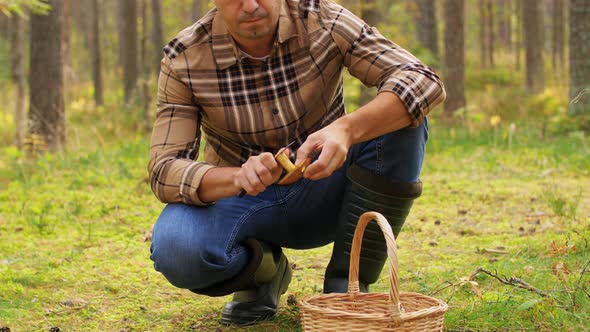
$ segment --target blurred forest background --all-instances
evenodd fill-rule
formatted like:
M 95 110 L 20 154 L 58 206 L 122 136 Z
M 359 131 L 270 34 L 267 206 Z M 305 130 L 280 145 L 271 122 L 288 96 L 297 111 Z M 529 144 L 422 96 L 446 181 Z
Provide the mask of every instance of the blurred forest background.
M 444 325 L 450 331 L 589 331 L 590 311 L 590 69 L 590 0 L 337 0 L 436 70 L 446 84 L 447 101 L 431 113 L 427 154 L 421 177 L 425 190 L 413 209 L 398 240 L 402 290 L 429 294 L 450 303 Z M 208 298 L 175 288 L 153 269 L 149 256 L 151 229 L 163 206 L 151 193 L 146 173 L 150 131 L 156 108 L 156 85 L 163 46 L 213 6 L 209 0 L 0 0 L 0 331 L 204 331 L 232 331 L 218 323 L 219 313 L 228 298 Z M 321 292 L 324 270 L 331 254 L 331 245 L 311 250 L 286 250 L 295 273 L 287 295 L 282 297 L 276 320 L 245 329 L 251 331 L 301 331 L 297 299 Z M 345 72 L 345 100 L 348 111 L 353 111 L 374 93 Z M 388 282 L 385 271 L 372 291 L 387 291 Z
M 68 146 L 68 140 L 76 139 L 86 119 L 95 125 L 90 128 L 105 137 L 123 135 L 139 131 L 149 132 L 155 108 L 154 94 L 162 48 L 176 33 L 202 16 L 213 5 L 207 0 L 62 0 L 58 1 L 0 0 L 0 90 L 1 142 L 22 149 L 26 142 L 30 149 L 60 149 Z M 590 99 L 587 95 L 590 78 L 590 2 L 582 0 L 416 0 L 340 0 L 344 5 L 403 47 L 408 49 L 437 70 L 446 83 L 448 97 L 443 110 L 433 114 L 476 129 L 480 126 L 506 124 L 525 119 L 539 127 L 539 135 L 590 129 L 588 118 Z M 366 101 L 371 92 L 362 87 L 346 91 L 350 110 Z

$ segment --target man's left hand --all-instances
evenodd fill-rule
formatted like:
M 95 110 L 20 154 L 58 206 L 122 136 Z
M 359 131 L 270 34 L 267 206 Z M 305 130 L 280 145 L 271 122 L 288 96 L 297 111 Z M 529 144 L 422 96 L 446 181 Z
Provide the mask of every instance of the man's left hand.
M 318 159 L 314 161 L 306 168 L 303 177 L 312 180 L 318 180 L 329 176 L 336 170 L 343 165 L 347 157 L 348 150 L 352 144 L 352 137 L 351 130 L 348 119 L 345 116 L 320 130 L 310 135 L 304 143 L 298 150 L 296 164 L 298 164 L 310 156 L 319 151 L 320 153 Z

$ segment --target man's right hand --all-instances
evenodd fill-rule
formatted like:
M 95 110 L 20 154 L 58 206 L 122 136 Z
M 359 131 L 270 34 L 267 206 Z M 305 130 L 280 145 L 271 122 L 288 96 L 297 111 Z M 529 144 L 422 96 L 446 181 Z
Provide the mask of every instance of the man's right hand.
M 282 169 L 281 165 L 277 163 L 273 154 L 268 152 L 266 152 L 256 156 L 252 156 L 243 164 L 238 172 L 234 176 L 234 183 L 237 187 L 242 188 L 250 195 L 255 196 L 266 189 L 270 185 L 278 181 L 282 173 Z

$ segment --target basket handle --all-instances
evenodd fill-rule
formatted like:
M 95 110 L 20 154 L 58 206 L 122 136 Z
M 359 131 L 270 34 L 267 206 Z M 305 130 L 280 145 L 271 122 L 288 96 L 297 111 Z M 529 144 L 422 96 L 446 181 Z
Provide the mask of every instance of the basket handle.
M 350 258 L 349 271 L 348 293 L 352 295 L 360 292 L 359 287 L 359 269 L 360 253 L 364 232 L 369 222 L 374 220 L 379 226 L 384 235 L 387 246 L 387 255 L 389 259 L 388 269 L 389 275 L 389 299 L 392 309 L 391 314 L 394 316 L 400 316 L 400 305 L 399 282 L 397 248 L 391 227 L 383 215 L 376 212 L 365 212 L 359 219 L 353 238 Z

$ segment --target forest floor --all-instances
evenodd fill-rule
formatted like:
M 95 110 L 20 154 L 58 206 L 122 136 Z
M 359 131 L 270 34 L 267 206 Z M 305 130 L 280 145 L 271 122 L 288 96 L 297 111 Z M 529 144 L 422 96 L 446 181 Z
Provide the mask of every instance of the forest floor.
M 525 128 L 471 132 L 467 129 L 445 129 L 432 122 L 427 155 L 422 175 L 424 193 L 416 202 L 398 241 L 401 290 L 427 294 L 449 302 L 444 327 L 450 331 L 589 331 L 590 316 L 590 141 L 580 131 L 558 137 L 543 137 Z M 29 161 L 12 148 L 2 148 L 0 155 L 0 327 L 8 327 L 12 331 L 47 331 L 52 327 L 72 331 L 301 331 L 299 310 L 287 297 L 298 299 L 321 292 L 324 269 L 329 259 L 331 246 L 305 251 L 286 250 L 290 261 L 296 267 L 290 289 L 281 299 L 279 312 L 275 320 L 246 328 L 225 327 L 219 324 L 220 309 L 229 298 L 209 298 L 173 287 L 153 268 L 149 257 L 150 229 L 163 207 L 151 193 L 145 176 L 149 142 L 144 138 L 126 139 L 87 150 L 83 135 L 97 135 L 93 141 L 102 140 L 98 132 L 89 131 L 78 138 L 78 148 L 63 155 L 43 154 Z M 372 290 L 386 292 L 388 283 L 385 272 Z M 538 292 L 522 289 L 519 281 L 525 282 Z

